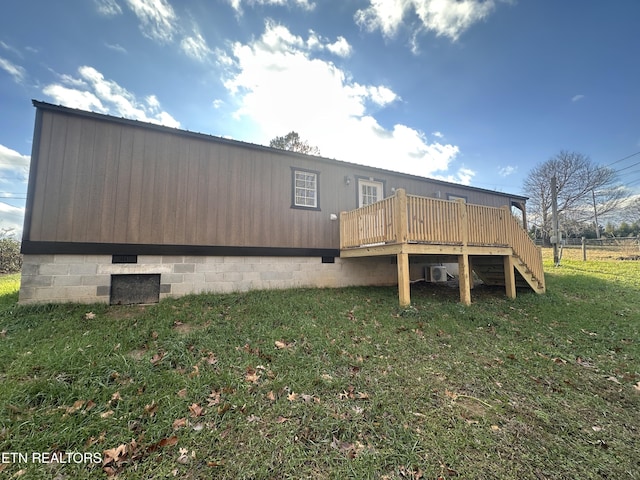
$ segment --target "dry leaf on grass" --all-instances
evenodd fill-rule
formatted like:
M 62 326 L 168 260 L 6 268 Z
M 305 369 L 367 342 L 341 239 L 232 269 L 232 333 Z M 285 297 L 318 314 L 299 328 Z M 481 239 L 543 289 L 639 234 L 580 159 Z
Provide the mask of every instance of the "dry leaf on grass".
M 188 422 L 186 418 L 184 416 L 183 418 L 177 419 L 173 422 L 172 426 L 173 430 L 177 430 L 181 428 L 186 427 Z
M 162 361 L 162 360 L 166 355 L 166 353 L 164 352 L 159 351 L 158 353 L 154 354 L 154 355 L 150 360 L 150 361 L 152 365 L 156 365 Z
M 204 409 L 194 402 L 190 407 L 189 405 L 190 416 L 194 418 L 205 415 L 204 414 Z
M 149 415 L 151 417 L 155 416 L 156 413 L 158 408 L 158 404 L 154 401 L 151 402 L 153 403 L 145 405 L 144 409 L 145 413 Z

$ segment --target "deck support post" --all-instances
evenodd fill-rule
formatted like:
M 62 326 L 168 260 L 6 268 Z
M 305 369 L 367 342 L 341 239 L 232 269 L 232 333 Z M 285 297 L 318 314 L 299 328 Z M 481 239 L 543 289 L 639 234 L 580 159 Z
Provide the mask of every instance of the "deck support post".
M 398 253 L 397 256 L 398 284 L 399 303 L 401 307 L 409 306 L 411 302 L 410 295 L 410 289 L 409 256 L 407 253 Z
M 468 254 L 464 253 L 464 254 L 458 256 L 459 283 L 460 299 L 461 303 L 465 305 L 471 305 L 471 276 L 470 271 L 469 258 Z
M 471 271 L 469 257 L 467 250 L 469 234 L 468 217 L 467 206 L 464 199 L 457 199 L 457 206 L 460 238 L 462 242 L 462 255 L 458 256 L 459 283 L 460 297 L 460 301 L 465 305 L 471 305 Z
M 504 262 L 504 272 L 505 278 L 506 296 L 509 298 L 516 298 L 516 282 L 514 269 L 513 258 L 511 255 L 503 256 Z

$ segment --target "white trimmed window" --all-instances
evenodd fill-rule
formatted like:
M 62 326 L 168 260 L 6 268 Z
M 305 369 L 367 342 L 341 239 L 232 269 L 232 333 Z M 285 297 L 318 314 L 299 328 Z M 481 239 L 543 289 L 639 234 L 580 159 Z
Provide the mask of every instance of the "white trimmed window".
M 383 199 L 383 192 L 384 186 L 382 182 L 370 180 L 359 179 L 358 184 L 358 190 L 359 194 L 358 199 L 358 206 L 361 207 L 374 203 Z
M 292 169 L 292 181 L 293 185 L 292 200 L 292 207 L 299 208 L 319 209 L 319 173 L 313 171 L 298 169 Z

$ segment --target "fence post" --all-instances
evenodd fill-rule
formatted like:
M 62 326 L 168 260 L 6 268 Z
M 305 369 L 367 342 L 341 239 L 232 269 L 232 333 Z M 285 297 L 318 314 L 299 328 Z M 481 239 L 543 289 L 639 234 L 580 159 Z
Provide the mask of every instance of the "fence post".
M 581 244 L 583 261 L 585 261 L 587 260 L 586 247 L 586 240 L 584 236 L 581 239 Z

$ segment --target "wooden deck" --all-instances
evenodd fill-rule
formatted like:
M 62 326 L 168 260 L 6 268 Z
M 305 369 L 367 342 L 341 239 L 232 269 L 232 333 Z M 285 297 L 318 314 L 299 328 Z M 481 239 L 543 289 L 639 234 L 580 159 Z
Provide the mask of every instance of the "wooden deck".
M 498 208 L 466 204 L 463 200 L 451 201 L 409 195 L 402 189 L 398 189 L 394 196 L 359 209 L 340 213 L 340 246 L 342 258 L 370 256 L 397 256 L 399 301 L 402 306 L 410 305 L 409 255 L 437 256 L 456 259 L 458 264 L 461 303 L 471 304 L 471 280 L 473 271 L 488 284 L 505 285 L 507 297 L 516 298 L 516 286 L 527 285 L 537 293 L 545 293 L 545 282 L 540 249 L 534 244 L 507 207 Z

